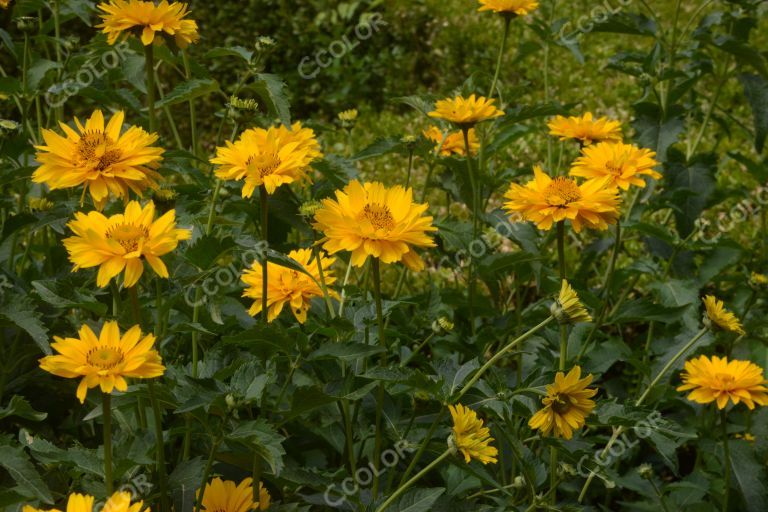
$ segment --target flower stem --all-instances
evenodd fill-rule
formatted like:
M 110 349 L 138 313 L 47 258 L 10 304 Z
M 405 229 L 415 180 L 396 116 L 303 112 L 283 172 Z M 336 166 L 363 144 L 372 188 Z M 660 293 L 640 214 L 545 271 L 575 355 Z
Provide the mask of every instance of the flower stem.
M 145 70 L 146 78 L 147 100 L 147 104 L 149 120 L 149 131 L 153 134 L 156 130 L 155 93 L 154 54 L 154 46 L 151 44 L 145 46 Z
M 189 101 L 190 117 L 190 134 L 192 141 L 192 152 L 195 157 L 199 157 L 199 143 L 197 135 L 197 116 L 195 104 L 195 100 L 193 99 Z M 185 73 L 185 77 L 187 80 L 191 80 L 192 76 L 189 58 L 185 49 L 181 51 Z
M 148 390 L 154 418 L 154 422 L 156 449 L 156 460 L 159 486 L 160 490 L 160 512 L 166 512 L 170 510 L 168 502 L 167 481 L 164 447 L 164 441 L 162 419 L 162 414 L 153 381 L 148 379 Z
M 380 457 L 382 445 L 382 437 L 381 426 L 383 413 L 384 387 L 383 383 L 380 383 L 377 391 L 375 420 L 375 433 L 374 458 L 373 463 L 375 468 L 372 489 L 373 500 L 377 498 L 379 483 L 379 473 Z M 372 263 L 373 284 L 379 340 L 380 346 L 386 349 L 387 345 L 385 336 L 381 290 L 380 262 L 378 258 L 373 258 Z M 384 357 L 382 357 L 382 365 L 384 361 Z
M 464 387 L 458 395 L 452 402 L 457 403 L 464 395 L 480 378 L 487 370 L 491 367 L 507 352 L 530 337 L 551 322 L 555 318 L 550 315 L 543 321 L 512 341 L 499 351 L 481 367 Z
M 452 454 L 452 450 L 449 448 L 427 466 L 405 483 L 399 486 L 397 490 L 379 507 L 376 510 L 376 512 L 382 512 L 385 510 L 401 495 L 411 486 L 434 468 L 445 459 Z
M 265 245 L 265 252 L 263 256 L 262 263 L 262 319 L 265 324 L 268 322 L 268 261 L 266 251 L 266 247 L 268 247 L 268 194 L 265 186 L 261 185 L 260 190 L 261 229 L 262 240 Z
M 564 221 L 557 222 L 557 246 L 559 269 L 559 276 L 561 281 L 566 279 L 565 241 L 565 226 Z M 560 327 L 560 347 L 559 370 L 565 370 L 568 349 L 567 344 L 568 340 L 567 325 L 563 323 Z
M 510 28 L 513 17 L 512 15 L 504 15 L 504 30 L 502 40 L 499 51 L 496 66 L 495 72 L 488 97 L 493 98 L 500 72 L 502 62 L 509 35 Z
M 479 199 L 478 187 L 471 156 L 469 138 L 469 127 L 463 125 L 462 130 L 464 141 L 468 172 L 471 184 L 472 202 L 472 241 L 477 240 Z M 474 308 L 476 289 L 475 262 L 470 250 L 469 275 L 468 281 L 469 286 L 468 293 L 469 317 L 472 335 L 474 336 L 476 332 Z
M 720 411 L 720 421 L 722 430 L 723 442 L 724 464 L 724 478 L 725 482 L 724 491 L 722 512 L 727 512 L 729 507 L 730 482 L 731 480 L 731 462 L 728 437 L 726 411 L 724 409 Z
M 557 496 L 556 498 L 558 481 L 557 475 L 558 461 L 558 450 L 556 446 L 550 446 L 550 488 L 549 495 L 550 501 L 554 506 L 557 502 Z
M 324 298 L 326 304 L 327 312 L 332 319 L 336 317 L 336 313 L 330 298 L 322 265 L 320 248 L 315 244 L 313 244 L 312 248 L 318 271 L 319 279 Z M 314 237 L 314 230 L 313 235 Z
M 695 343 L 708 332 L 708 328 L 704 327 L 681 349 L 672 357 L 651 382 L 635 403 L 636 408 L 642 405 L 653 389 L 664 376 L 667 372 Z M 624 431 L 623 427 L 614 428 L 613 434 L 609 441 L 600 453 L 599 458 L 603 460 L 615 442 Z M 578 503 L 582 502 L 590 485 L 594 478 L 595 473 L 591 472 L 584 485 L 578 499 Z
M 112 461 L 111 412 L 111 395 L 108 393 L 102 393 L 102 406 L 103 428 L 104 471 L 105 485 L 107 495 L 111 496 L 113 492 Z
M 220 441 L 217 439 L 213 441 L 203 474 L 202 479 L 194 509 L 194 512 L 200 512 L 207 484 L 212 468 L 215 455 Z

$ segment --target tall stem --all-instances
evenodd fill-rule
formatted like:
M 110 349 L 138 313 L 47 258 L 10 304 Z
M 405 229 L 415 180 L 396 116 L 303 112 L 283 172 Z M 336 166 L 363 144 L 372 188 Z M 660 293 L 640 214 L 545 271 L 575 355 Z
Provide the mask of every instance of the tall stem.
M 404 484 L 399 487 L 375 512 L 383 512 L 400 496 L 410 487 L 444 460 L 452 453 L 451 449 L 447 449 L 446 451 Z
M 550 315 L 543 321 L 525 333 L 521 335 L 501 349 L 482 366 L 462 389 L 456 398 L 451 401 L 456 404 L 472 386 L 480 379 L 482 375 L 500 359 L 504 354 L 536 333 L 552 321 L 554 317 Z
M 195 100 L 193 99 L 189 101 L 190 119 L 190 134 L 192 141 L 192 149 L 193 153 L 197 158 L 199 155 L 199 143 L 197 135 L 197 116 L 195 104 Z M 191 80 L 192 76 L 189 58 L 185 49 L 181 51 L 185 73 L 185 77 L 187 80 Z
M 381 426 L 383 412 L 384 390 L 383 383 L 379 383 L 377 393 L 375 423 L 375 434 L 374 457 L 373 463 L 375 468 L 372 489 L 373 500 L 377 498 L 379 483 L 379 468 L 381 460 L 382 437 Z M 384 326 L 381 287 L 380 262 L 378 258 L 373 258 L 372 263 L 373 285 L 378 329 L 379 341 L 381 348 L 387 348 Z M 383 364 L 384 358 L 381 359 Z
M 724 478 L 725 482 L 722 512 L 728 512 L 729 504 L 730 485 L 731 477 L 731 462 L 728 437 L 726 412 L 723 408 L 720 415 L 720 420 L 723 439 L 724 465 Z
M 468 171 L 471 185 L 472 201 L 472 243 L 477 239 L 478 223 L 479 197 L 477 179 L 475 175 L 472 159 L 469 140 L 469 132 L 470 128 L 466 126 L 462 126 L 462 131 L 464 140 Z M 468 282 L 469 286 L 468 293 L 469 317 L 472 335 L 474 336 L 476 332 L 475 319 L 475 303 L 476 287 L 475 262 L 470 249 L 469 276 Z
M 501 66 L 509 34 L 511 22 L 514 17 L 513 15 L 504 15 L 504 31 L 498 55 L 495 72 L 488 97 L 493 98 L 500 73 Z
M 566 276 L 565 245 L 565 226 L 564 221 L 557 222 L 557 245 L 560 281 L 565 280 Z M 565 370 L 568 349 L 567 344 L 568 339 L 567 326 L 566 324 L 560 324 L 560 347 L 559 370 L 561 371 Z
M 153 134 L 156 130 L 155 93 L 156 94 L 154 67 L 154 48 L 152 44 L 145 46 L 145 70 L 146 78 L 147 100 L 147 104 L 149 120 L 149 131 Z
M 112 459 L 111 412 L 111 395 L 108 393 L 102 393 L 102 406 L 103 428 L 104 471 L 105 484 L 107 495 L 111 496 L 113 492 Z
M 636 408 L 642 405 L 649 394 L 675 363 L 702 337 L 708 332 L 708 328 L 706 327 L 700 331 L 681 349 L 672 357 L 651 382 L 635 403 Z M 613 430 L 613 434 L 609 441 L 600 453 L 599 458 L 603 460 L 615 442 L 624 431 L 624 427 L 619 427 Z M 594 478 L 596 473 L 591 472 L 582 489 L 578 501 L 582 502 L 590 485 Z
M 266 324 L 268 321 L 268 260 L 266 250 L 268 247 L 268 194 L 265 186 L 261 185 L 260 190 L 261 231 L 262 240 L 264 244 L 265 250 L 262 260 L 262 321 Z
M 202 479 L 194 509 L 194 512 L 200 512 L 206 488 L 211 471 L 216 452 L 219 444 L 219 438 L 213 441 L 203 474 Z
M 160 494 L 160 512 L 166 512 L 170 510 L 168 502 L 167 481 L 164 447 L 164 441 L 162 419 L 162 413 L 157 396 L 153 381 L 148 379 L 148 390 L 154 418 L 154 425 L 156 448 L 156 461 Z

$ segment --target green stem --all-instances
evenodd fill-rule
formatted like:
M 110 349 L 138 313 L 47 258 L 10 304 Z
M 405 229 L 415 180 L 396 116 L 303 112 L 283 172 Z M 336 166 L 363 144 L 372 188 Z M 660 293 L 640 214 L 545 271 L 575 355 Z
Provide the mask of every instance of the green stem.
M 199 155 L 199 143 L 197 135 L 197 116 L 194 98 L 189 101 L 190 117 L 190 133 L 192 140 L 192 149 L 193 153 L 197 158 Z M 191 80 L 192 76 L 189 58 L 185 49 L 181 51 L 186 79 Z
M 262 240 L 265 245 L 265 252 L 262 259 L 262 321 L 266 324 L 268 321 L 268 260 L 266 252 L 266 247 L 268 247 L 268 192 L 263 184 L 260 188 L 260 200 L 261 222 L 261 232 Z
M 160 512 L 166 512 L 170 510 L 168 501 L 167 482 L 167 478 L 164 448 L 164 441 L 162 419 L 162 413 L 157 396 L 153 381 L 148 379 L 148 390 L 154 418 L 154 424 L 156 448 L 156 460 L 159 486 L 160 490 Z
M 718 81 L 713 96 L 705 114 L 705 116 L 699 131 L 692 145 L 688 149 L 686 156 L 686 161 L 689 161 L 698 148 L 705 134 L 713 113 L 723 89 L 730 76 L 728 70 L 730 62 L 729 58 L 724 67 L 723 72 Z
M 320 248 L 315 244 L 313 244 L 312 248 L 318 271 L 318 274 L 321 287 L 326 305 L 327 311 L 331 318 L 335 318 L 336 314 L 328 290 L 322 265 Z M 314 237 L 314 230 L 313 235 Z
M 409 148 L 408 167 L 406 179 L 405 188 L 408 189 L 410 185 L 411 175 L 412 175 L 413 163 L 413 159 L 414 155 L 413 150 L 410 146 Z
M 557 246 L 559 269 L 559 276 L 561 281 L 566 279 L 565 241 L 565 225 L 564 221 L 557 222 Z M 559 370 L 561 371 L 565 370 L 568 352 L 568 348 L 567 344 L 568 340 L 567 324 L 560 324 L 560 347 Z
M 647 387 L 644 392 L 635 403 L 636 408 L 641 406 L 654 388 L 676 362 L 702 337 L 708 332 L 708 328 L 705 327 L 700 331 L 682 348 L 674 355 L 660 371 Z M 619 437 L 624 431 L 624 427 L 619 427 L 613 430 L 613 434 L 609 441 L 600 453 L 599 458 L 604 459 L 610 449 Z M 582 502 L 590 485 L 596 473 L 592 472 L 587 479 L 581 491 L 578 501 Z
M 351 258 L 347 265 L 347 270 L 346 270 L 341 292 L 341 297 L 339 305 L 338 316 L 343 317 L 344 308 L 346 296 L 346 287 L 349 281 L 351 275 L 352 267 Z
M 452 402 L 456 403 L 464 396 L 489 368 L 493 366 L 504 354 L 536 333 L 552 321 L 554 317 L 550 315 L 543 321 L 512 341 L 500 350 L 483 365 L 463 388 L 458 395 Z
M 145 70 L 146 78 L 147 100 L 147 104 L 149 120 L 149 131 L 153 134 L 156 130 L 155 93 L 156 95 L 154 68 L 154 48 L 152 44 L 145 46 Z
M 399 485 L 401 487 L 418 463 L 438 426 L 446 410 L 444 405 L 438 412 L 435 417 L 419 447 L 407 468 L 406 469 L 400 481 Z
M 373 500 L 375 500 L 378 494 L 380 457 L 382 446 L 382 438 L 381 425 L 383 413 L 384 389 L 383 383 L 379 383 L 376 402 L 374 459 L 373 462 L 375 468 L 372 489 Z M 378 258 L 373 258 L 372 263 L 373 285 L 380 347 L 387 348 L 384 326 L 381 287 L 380 262 Z M 382 357 L 382 365 L 386 357 Z
M 447 449 L 431 463 L 405 483 L 399 486 L 397 490 L 379 507 L 376 510 L 376 512 L 382 512 L 388 508 L 394 501 L 416 482 L 438 465 L 449 456 L 453 453 L 451 449 Z
M 472 162 L 469 139 L 469 127 L 462 126 L 462 131 L 464 140 L 468 171 L 471 185 L 472 201 L 472 241 L 477 240 L 479 199 L 478 186 Z M 468 281 L 469 287 L 468 291 L 469 317 L 472 335 L 476 335 L 475 316 L 475 304 L 476 286 L 475 265 L 474 258 L 471 253 L 471 244 L 470 247 L 469 277 Z
M 722 512 L 728 512 L 731 476 L 731 461 L 728 437 L 726 411 L 724 409 L 720 411 L 720 418 L 723 440 L 724 464 L 724 478 L 725 482 L 724 491 Z
M 113 492 L 112 459 L 111 412 L 111 395 L 108 393 L 102 393 L 103 438 L 104 462 L 104 470 L 105 486 L 107 495 L 111 496 Z
M 210 476 L 215 455 L 220 441 L 217 438 L 213 443 L 206 464 L 203 474 L 201 483 L 197 497 L 197 500 L 194 508 L 194 512 L 200 512 L 209 476 Z
M 504 15 L 504 31 L 498 55 L 495 72 L 488 97 L 493 98 L 500 73 L 501 66 L 503 59 L 503 57 L 507 43 L 512 19 L 514 18 L 514 15 Z
M 558 461 L 558 449 L 554 446 L 550 446 L 550 488 L 549 495 L 550 501 L 554 506 L 557 501 L 557 496 L 556 498 L 558 481 L 557 475 Z

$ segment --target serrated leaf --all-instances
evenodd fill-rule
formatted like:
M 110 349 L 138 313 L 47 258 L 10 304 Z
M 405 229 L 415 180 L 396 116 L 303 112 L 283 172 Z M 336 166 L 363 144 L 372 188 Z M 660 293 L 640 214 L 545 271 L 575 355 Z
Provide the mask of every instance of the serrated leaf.
M 288 98 L 286 85 L 278 75 L 261 73 L 256 75 L 256 79 L 252 87 L 265 103 L 268 107 L 271 115 L 279 119 L 284 125 L 288 126 L 291 124 L 290 105 Z
M 11 399 L 6 407 L 0 409 L 0 419 L 13 416 L 34 421 L 42 421 L 47 417 L 48 413 L 35 411 L 24 397 L 14 395 Z
M 752 111 L 755 133 L 754 145 L 757 152 L 762 153 L 768 133 L 768 80 L 762 76 L 753 74 L 741 74 L 739 78 L 744 89 L 744 93 L 748 101 Z
M 46 355 L 51 354 L 48 332 L 41 319 L 41 315 L 36 310 L 34 305 L 30 299 L 26 297 L 15 296 L 12 300 L 6 302 L 0 311 L 0 315 L 26 332 Z
M 242 422 L 229 434 L 229 438 L 246 444 L 262 457 L 263 460 L 269 465 L 272 472 L 275 476 L 278 476 L 283 467 L 283 456 L 285 453 L 281 443 L 286 439 L 281 435 L 265 420 L 261 419 L 253 421 Z
M 418 488 L 407 491 L 399 498 L 392 503 L 387 509 L 393 512 L 427 512 L 431 510 L 433 505 L 438 498 L 445 492 L 445 488 L 438 488 L 424 489 Z
M 156 108 L 162 108 L 193 100 L 199 97 L 206 96 L 219 90 L 219 86 L 218 82 L 212 79 L 192 79 L 178 85 L 161 100 L 156 103 Z
M 47 504 L 53 504 L 53 498 L 49 490 L 35 469 L 28 457 L 20 447 L 4 446 L 0 446 L 0 464 L 12 477 L 22 491 L 27 493 L 31 497 L 39 500 Z

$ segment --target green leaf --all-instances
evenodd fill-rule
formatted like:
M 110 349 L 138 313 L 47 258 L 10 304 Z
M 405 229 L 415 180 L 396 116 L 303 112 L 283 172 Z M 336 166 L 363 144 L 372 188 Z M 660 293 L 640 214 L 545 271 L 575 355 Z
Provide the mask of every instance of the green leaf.
M 33 421 L 43 421 L 48 415 L 47 413 L 34 410 L 26 399 L 22 396 L 14 395 L 5 408 L 0 409 L 0 419 L 13 416 Z
M 377 345 L 369 345 L 358 343 L 351 343 L 347 344 L 341 343 L 327 343 L 308 356 L 307 360 L 326 359 L 338 359 L 344 361 L 353 361 L 357 359 L 369 357 L 386 351 L 384 348 Z
M 223 57 L 237 57 L 249 63 L 253 56 L 253 51 L 247 49 L 241 46 L 234 46 L 232 47 L 216 47 L 206 52 L 205 57 L 207 59 L 219 59 Z
M 634 105 L 636 117 L 632 124 L 633 128 L 637 131 L 636 140 L 640 146 L 656 151 L 658 160 L 664 163 L 667 159 L 667 152 L 671 145 L 677 142 L 679 135 L 684 131 L 684 111 L 679 105 L 669 106 L 666 116 L 662 114 L 660 107 L 654 103 L 642 102 Z
M 17 484 L 22 492 L 26 493 L 29 497 L 37 499 L 47 504 L 52 504 L 54 500 L 48 488 L 43 481 L 26 454 L 21 447 L 15 447 L 7 446 L 0 446 L 0 466 L 6 469 L 13 479 Z
M 278 476 L 283 467 L 283 456 L 285 453 L 282 444 L 285 438 L 281 435 L 265 420 L 259 419 L 260 420 L 242 422 L 229 434 L 229 438 L 248 445 L 252 449 L 269 465 L 272 473 L 276 476 Z
M 387 509 L 393 512 L 427 512 L 431 510 L 433 505 L 438 498 L 445 492 L 445 488 L 438 488 L 424 489 L 418 488 L 407 491 L 399 498 L 392 503 Z
M 211 235 L 205 235 L 198 240 L 184 252 L 184 257 L 191 263 L 201 270 L 208 270 L 214 267 L 217 261 L 223 256 L 230 253 L 236 246 L 235 242 L 230 236 L 221 240 Z
M 689 162 L 679 151 L 671 151 L 669 160 L 665 165 L 664 179 L 667 189 L 665 193 L 671 206 L 675 209 L 676 228 L 681 238 L 687 238 L 695 228 L 695 222 L 708 204 L 710 199 L 716 188 L 717 156 L 710 154 L 695 155 Z
M 274 117 L 279 118 L 282 123 L 287 126 L 291 125 L 290 104 L 286 85 L 278 75 L 261 73 L 256 75 L 256 79 L 252 87 L 267 105 L 270 113 Z
M 69 292 L 74 294 L 78 300 L 70 300 L 58 294 L 68 291 L 61 288 L 60 281 L 54 280 L 45 280 L 43 281 L 32 281 L 32 286 L 43 301 L 59 309 L 82 309 L 90 311 L 101 316 L 105 315 L 108 309 L 106 305 L 98 301 L 93 297 L 83 297 L 79 290 L 73 290 L 69 289 Z
M 220 90 L 218 82 L 212 79 L 192 79 L 178 85 L 161 100 L 156 103 L 156 108 L 162 108 L 189 101 L 216 92 Z
M 756 460 L 754 448 L 747 441 L 731 441 L 731 448 L 730 461 L 733 477 L 733 481 L 739 489 L 743 497 L 748 512 L 763 512 L 768 509 L 768 490 L 765 484 L 767 478 L 764 465 Z
M 16 296 L 9 301 L 7 300 L 0 311 L 0 315 L 26 332 L 46 355 L 51 354 L 51 349 L 49 345 L 49 338 L 47 330 L 42 322 L 40 313 L 38 313 L 32 301 L 28 297 Z
M 611 318 L 609 323 L 622 323 L 636 321 L 647 321 L 651 320 L 663 323 L 670 323 L 680 321 L 684 311 L 690 306 L 686 305 L 675 307 L 669 307 L 654 303 L 647 299 L 640 299 L 632 301 L 627 301 L 621 308 L 614 317 Z
M 745 95 L 751 108 L 753 116 L 755 131 L 754 145 L 757 152 L 762 153 L 768 133 L 768 80 L 763 76 L 751 74 L 741 74 L 739 78 L 743 86 Z

